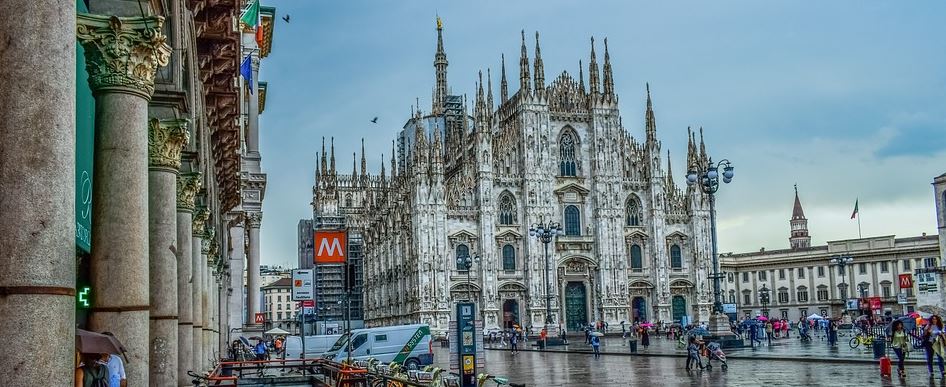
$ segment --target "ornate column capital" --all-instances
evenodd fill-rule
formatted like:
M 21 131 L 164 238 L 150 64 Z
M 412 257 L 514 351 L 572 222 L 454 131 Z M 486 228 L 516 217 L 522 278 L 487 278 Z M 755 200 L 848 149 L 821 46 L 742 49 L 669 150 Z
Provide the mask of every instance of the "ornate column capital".
M 260 228 L 262 219 L 262 212 L 247 212 L 246 217 L 247 223 L 250 228 Z
M 198 172 L 193 172 L 180 175 L 177 178 L 177 210 L 184 212 L 192 212 L 196 209 L 195 202 L 196 196 L 201 187 L 201 174 Z M 205 221 L 209 214 L 206 210 L 206 207 L 201 210 L 205 212 L 203 221 Z M 197 226 L 195 217 L 193 226 Z
M 150 100 L 154 90 L 154 79 L 157 68 L 168 64 L 172 48 L 166 43 L 166 38 L 161 32 L 164 18 L 160 16 L 138 17 L 121 17 L 76 13 L 78 42 L 85 48 L 90 87 L 96 93 L 105 90 L 115 89 L 132 92 Z
M 149 167 L 173 169 L 171 170 L 178 171 L 181 165 L 181 154 L 184 147 L 189 141 L 189 133 L 188 128 L 189 120 L 185 119 L 168 119 L 160 120 L 156 118 L 151 118 L 148 122 L 148 131 Z
M 217 241 L 213 236 L 213 228 L 209 228 L 208 232 L 208 236 L 207 240 L 209 240 L 207 251 L 207 255 L 208 261 L 212 261 L 219 253 L 219 245 Z
M 205 207 L 201 207 L 197 209 L 193 217 L 193 236 L 199 238 L 204 237 L 205 233 L 205 226 L 210 214 L 208 209 Z

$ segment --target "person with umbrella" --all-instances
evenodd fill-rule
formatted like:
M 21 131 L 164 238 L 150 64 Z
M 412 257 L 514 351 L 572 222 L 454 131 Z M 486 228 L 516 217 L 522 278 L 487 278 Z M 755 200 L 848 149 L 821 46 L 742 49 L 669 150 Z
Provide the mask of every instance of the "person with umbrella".
M 603 334 L 599 332 L 592 332 L 590 335 L 590 342 L 594 352 L 594 355 L 596 359 L 600 357 L 600 340 L 599 336 L 603 336 Z

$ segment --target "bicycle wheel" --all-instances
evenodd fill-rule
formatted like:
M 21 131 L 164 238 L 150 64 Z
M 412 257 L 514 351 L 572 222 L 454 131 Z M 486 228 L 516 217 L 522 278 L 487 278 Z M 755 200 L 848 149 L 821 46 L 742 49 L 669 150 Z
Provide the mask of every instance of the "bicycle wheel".
M 857 336 L 854 336 L 849 342 L 849 344 L 850 348 L 855 349 L 859 346 L 860 342 Z

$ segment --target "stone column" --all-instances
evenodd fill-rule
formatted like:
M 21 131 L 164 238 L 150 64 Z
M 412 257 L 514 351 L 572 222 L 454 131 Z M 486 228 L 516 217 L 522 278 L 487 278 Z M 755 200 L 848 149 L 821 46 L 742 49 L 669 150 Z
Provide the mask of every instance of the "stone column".
M 76 88 L 75 3 L 55 0 L 41 0 L 25 2 L 2 0 L 3 9 L 17 11 L 0 13 L 0 74 L 4 92 L 0 94 L 0 210 L 4 220 L 0 242 L 0 314 L 3 318 L 0 334 L 8 348 L 36 348 L 25 362 L 22 351 L 0 351 L 0 369 L 4 369 L 2 385 L 36 385 L 39 380 L 45 385 L 65 386 L 73 384 L 74 354 L 76 255 L 75 231 L 75 108 Z
M 160 120 L 153 118 L 148 123 L 149 170 L 148 174 L 149 278 L 150 321 L 149 326 L 149 379 L 151 385 L 174 385 L 178 379 L 178 301 L 177 280 L 178 276 L 177 259 L 177 179 L 181 162 L 180 155 L 189 138 L 186 120 Z
M 190 173 L 179 176 L 177 183 L 177 234 L 178 240 L 177 263 L 178 270 L 177 285 L 178 311 L 179 320 L 178 325 L 178 386 L 191 386 L 191 379 L 186 372 L 192 369 L 193 361 L 192 345 L 193 335 L 193 305 L 191 280 L 192 274 L 192 263 L 193 249 L 195 239 L 199 244 L 199 238 L 192 237 L 199 225 L 201 234 L 203 230 L 203 224 L 206 220 L 207 214 L 206 209 L 194 216 L 195 206 L 195 197 L 201 186 L 201 175 L 197 173 Z
M 243 226 L 243 216 L 239 213 L 231 213 L 232 219 L 228 225 L 230 229 L 230 255 L 229 259 L 230 267 L 230 290 L 228 293 L 228 315 L 230 328 L 243 327 L 245 318 L 247 323 L 252 323 L 253 316 L 247 316 L 243 301 L 244 287 L 244 256 L 245 230 Z
M 260 307 L 260 252 L 259 233 L 262 217 L 262 212 L 247 212 L 246 216 L 249 229 L 249 242 L 248 246 L 249 250 L 247 257 L 247 303 L 248 317 L 253 318 L 255 314 L 261 312 Z M 254 320 L 249 320 L 247 324 L 254 324 Z
M 250 85 L 252 92 L 249 97 L 247 116 L 247 131 L 245 139 L 247 156 L 251 158 L 259 159 L 259 102 L 258 73 L 260 60 L 258 55 L 258 51 L 250 54 L 251 59 L 252 81 Z M 255 46 L 255 37 L 250 39 Z
M 126 375 L 129 385 L 142 385 L 148 380 L 149 360 L 148 330 L 149 326 L 148 203 L 148 160 L 147 111 L 157 67 L 166 65 L 171 51 L 161 32 L 163 21 L 162 17 L 125 18 L 78 14 L 76 36 L 85 49 L 90 84 L 96 99 L 92 218 L 91 280 L 96 293 L 89 323 L 91 330 L 112 332 L 124 345 L 127 351 Z
M 192 291 L 191 295 L 193 302 L 193 340 L 191 344 L 191 349 L 193 352 L 193 369 L 197 371 L 203 370 L 203 343 L 202 339 L 203 321 L 202 297 L 203 281 L 203 268 L 206 257 L 211 248 L 211 242 L 213 239 L 214 231 L 211 227 L 206 229 L 202 236 L 201 247 L 193 252 L 192 268 L 193 272 L 191 277 L 192 281 Z
M 210 340 L 211 334 L 213 327 L 213 321 L 211 317 L 212 304 L 211 295 L 213 262 L 218 251 L 212 255 L 208 255 L 203 268 L 203 273 L 202 306 L 203 319 L 204 325 L 202 331 L 203 364 L 205 369 L 210 368 L 213 351 Z

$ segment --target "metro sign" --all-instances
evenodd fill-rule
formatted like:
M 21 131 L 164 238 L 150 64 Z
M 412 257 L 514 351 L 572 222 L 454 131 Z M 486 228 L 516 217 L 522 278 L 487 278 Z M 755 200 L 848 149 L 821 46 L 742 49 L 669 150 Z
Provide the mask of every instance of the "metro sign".
M 255 316 L 255 323 L 258 324 L 263 324 L 265 321 L 265 314 L 263 313 L 256 313 Z
M 898 278 L 899 280 L 899 285 L 900 289 L 914 288 L 913 287 L 913 279 L 912 274 L 900 274 Z
M 347 233 L 344 231 L 315 231 L 314 236 L 315 251 L 314 264 L 344 264 L 346 261 L 347 247 Z

